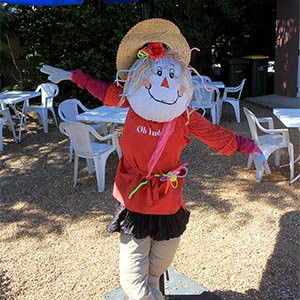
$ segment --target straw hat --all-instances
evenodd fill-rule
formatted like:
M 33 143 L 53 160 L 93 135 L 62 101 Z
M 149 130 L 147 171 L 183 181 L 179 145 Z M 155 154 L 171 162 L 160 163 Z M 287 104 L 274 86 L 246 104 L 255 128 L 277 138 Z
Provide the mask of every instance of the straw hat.
M 129 70 L 137 58 L 137 51 L 146 44 L 152 42 L 160 42 L 168 46 L 172 50 L 176 50 L 188 65 L 190 61 L 190 48 L 185 38 L 181 33 L 178 27 L 173 23 L 164 19 L 156 18 L 154 19 L 149 19 L 139 22 L 129 30 L 122 40 L 118 49 L 116 62 L 117 70 Z M 121 79 L 125 80 L 127 76 L 127 73 L 120 73 Z

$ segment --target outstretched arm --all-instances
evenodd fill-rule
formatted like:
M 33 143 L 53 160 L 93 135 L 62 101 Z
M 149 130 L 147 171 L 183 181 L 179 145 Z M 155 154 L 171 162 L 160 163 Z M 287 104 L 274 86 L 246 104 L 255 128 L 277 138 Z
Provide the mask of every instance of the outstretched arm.
M 108 89 L 111 84 L 105 82 L 101 80 L 93 78 L 90 76 L 84 73 L 80 70 L 74 70 L 76 71 L 72 71 L 71 79 L 79 88 L 84 89 L 85 89 L 96 98 L 102 100 L 104 103 L 105 99 L 106 93 Z M 119 101 L 119 99 L 116 99 L 116 105 Z
M 70 71 L 66 71 L 59 68 L 54 67 L 47 65 L 43 65 L 40 71 L 44 73 L 49 75 L 48 78 L 51 82 L 58 83 L 64 80 L 70 80 L 76 84 L 80 89 L 85 89 L 96 98 L 104 102 L 104 105 L 117 106 L 120 100 L 120 94 L 122 94 L 122 88 L 114 84 L 107 83 L 101 80 L 93 78 L 90 76 L 84 73 L 80 70 Z
M 217 151 L 222 153 L 228 156 L 233 154 L 235 152 L 240 152 L 249 154 L 253 155 L 253 159 L 255 164 L 256 170 L 256 181 L 260 182 L 263 174 L 265 171 L 269 175 L 271 172 L 269 166 L 265 157 L 263 153 L 260 148 L 256 145 L 254 141 L 245 137 L 239 136 L 235 133 L 218 125 L 214 125 L 198 113 L 196 111 L 190 115 L 189 129 L 190 133 L 203 142 L 209 146 Z

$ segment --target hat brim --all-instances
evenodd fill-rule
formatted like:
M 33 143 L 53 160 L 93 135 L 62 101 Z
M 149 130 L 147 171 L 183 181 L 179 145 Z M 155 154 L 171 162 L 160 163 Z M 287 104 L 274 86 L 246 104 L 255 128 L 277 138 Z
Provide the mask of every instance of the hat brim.
M 148 19 L 140 22 L 135 25 L 129 30 L 120 43 L 117 54 L 116 62 L 117 70 L 129 70 L 137 58 L 137 51 L 145 45 L 145 44 L 153 42 L 159 42 L 168 46 L 170 50 L 176 51 L 184 60 L 188 66 L 190 59 L 190 48 L 185 38 L 181 33 L 178 27 L 173 23 L 164 19 L 157 18 L 153 19 Z M 119 73 L 120 78 L 124 80 L 127 78 L 127 73 Z

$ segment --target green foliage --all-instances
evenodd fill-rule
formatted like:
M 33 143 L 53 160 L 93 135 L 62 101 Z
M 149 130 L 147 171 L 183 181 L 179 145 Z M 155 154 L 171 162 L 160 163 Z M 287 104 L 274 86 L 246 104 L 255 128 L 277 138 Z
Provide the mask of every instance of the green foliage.
M 244 55 L 255 54 L 274 56 L 275 36 L 275 14 L 276 0 L 185 0 L 171 1 L 161 1 L 160 12 L 160 16 L 172 20 L 178 25 L 192 47 L 197 47 L 204 51 L 211 51 L 213 61 L 217 61 L 226 56 L 231 55 L 240 57 Z
M 9 20 L 11 19 L 11 15 L 7 9 L 3 6 L 0 4 L 0 32 L 0 88 L 2 85 L 2 80 L 3 72 L 7 70 L 10 65 L 11 67 L 12 63 L 9 53 L 7 53 L 2 45 L 4 43 L 6 43 L 6 38 L 5 34 L 9 31 Z
M 275 52 L 275 16 L 276 0 L 169 0 L 156 2 L 156 9 L 159 16 L 170 20 L 176 23 L 187 39 L 191 47 L 196 47 L 200 49 L 200 53 L 193 53 L 191 64 L 201 73 L 213 76 L 211 67 L 213 63 L 222 63 L 223 59 L 229 56 L 238 57 L 257 54 L 270 56 L 270 58 L 274 58 Z
M 265 1 L 267 0 L 230 0 L 232 1 L 214 0 L 221 14 L 221 18 L 218 27 L 220 31 L 215 44 L 215 56 L 221 59 L 222 57 L 231 56 L 242 57 L 240 56 L 259 54 L 274 57 L 275 48 L 275 24 L 276 16 L 275 12 L 276 4 L 275 0 Z
M 22 43 L 27 47 L 27 52 L 23 55 L 27 63 L 23 73 L 26 88 L 34 88 L 40 83 L 47 80 L 46 75 L 39 71 L 41 65 L 46 64 L 62 68 L 66 70 L 80 69 L 94 77 L 110 82 L 114 80 L 116 72 L 115 64 L 117 49 L 120 42 L 125 33 L 136 23 L 141 20 L 141 6 L 137 3 L 128 3 L 116 5 L 105 5 L 99 0 L 85 0 L 82 6 L 51 7 L 13 6 L 17 9 L 9 23 L 10 28 L 15 28 Z M 198 71 L 209 74 L 212 63 L 217 63 L 227 56 L 234 56 L 238 57 L 251 54 L 258 54 L 274 56 L 275 34 L 275 10 L 276 0 L 163 0 L 154 2 L 154 9 L 157 16 L 171 20 L 179 27 L 191 46 L 200 48 L 200 53 L 192 53 L 192 64 Z M 81 91 L 71 82 L 61 82 L 60 87 L 62 98 L 75 97 L 86 101 L 90 100 L 94 101 L 88 93 Z
M 140 12 L 139 7 L 135 4 L 128 4 L 124 10 L 124 5 L 110 6 L 105 6 L 97 1 L 87 0 L 80 6 L 56 7 L 45 7 L 17 6 L 17 11 L 14 20 L 14 25 L 16 26 L 20 40 L 28 49 L 25 55 L 27 63 L 27 67 L 23 70 L 24 74 L 25 86 L 34 88 L 40 83 L 47 80 L 47 76 L 39 71 L 40 67 L 44 64 L 55 66 L 66 70 L 79 69 L 95 77 L 100 78 L 106 81 L 113 81 L 116 73 L 115 62 L 118 45 L 126 31 L 135 23 L 140 20 Z M 89 94 L 80 91 L 73 85 L 67 82 L 62 82 L 60 85 L 61 90 L 64 91 L 63 97 L 77 97 L 92 98 Z

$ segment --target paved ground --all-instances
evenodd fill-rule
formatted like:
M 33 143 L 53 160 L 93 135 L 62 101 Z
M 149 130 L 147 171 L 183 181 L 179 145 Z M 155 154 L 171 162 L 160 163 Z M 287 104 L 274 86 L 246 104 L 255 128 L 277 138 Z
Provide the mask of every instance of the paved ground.
M 118 261 L 119 235 L 106 233 L 114 211 L 115 202 L 111 195 L 118 159 L 116 153 L 109 157 L 106 170 L 106 190 L 102 193 L 97 192 L 95 174 L 88 175 L 85 161 L 81 159 L 77 187 L 72 188 L 73 164 L 69 162 L 69 142 L 51 122 L 48 134 L 44 134 L 42 127 L 36 122 L 37 118 L 28 119 L 29 132 L 25 131 L 21 143 L 15 144 L 6 125 L 4 129 L 4 149 L 0 157 L 0 300 L 100 300 L 109 292 L 119 288 Z M 300 193 L 300 180 L 289 186 L 289 168 L 276 168 L 270 158 L 271 176 L 264 175 L 261 184 L 255 184 L 255 169 L 246 170 L 247 155 L 236 153 L 229 157 L 219 154 L 191 136 L 193 142 L 185 148 L 181 161 L 189 163 L 189 174 L 186 178 L 183 194 L 187 208 L 191 211 L 190 221 L 182 239 L 172 266 L 178 271 L 224 300 L 300 300 L 299 274 L 300 264 Z M 224 105 L 221 125 L 241 135 L 249 137 L 250 133 L 244 114 L 241 114 L 241 123 L 237 125 L 232 107 Z M 241 108 L 245 106 L 254 112 L 258 117 L 273 116 L 272 109 L 241 100 Z M 299 132 L 295 128 L 288 131 L 295 146 L 295 153 L 299 153 Z M 278 119 L 274 117 L 274 127 L 284 128 Z M 287 151 L 282 152 L 282 163 L 287 161 Z M 300 165 L 296 164 L 296 171 L 298 175 Z M 171 284 L 175 282 L 170 273 Z
M 268 108 L 300 108 L 300 98 L 296 98 L 283 96 L 277 95 L 263 95 L 265 96 L 252 97 L 248 97 L 243 100 L 256 104 L 261 105 Z

